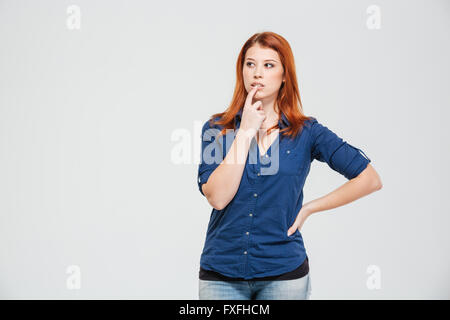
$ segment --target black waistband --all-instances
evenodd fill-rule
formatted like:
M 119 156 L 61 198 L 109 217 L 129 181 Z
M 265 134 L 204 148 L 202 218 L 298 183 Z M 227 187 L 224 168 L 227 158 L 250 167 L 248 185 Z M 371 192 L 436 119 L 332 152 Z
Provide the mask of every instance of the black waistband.
M 229 281 L 262 281 L 285 280 L 291 280 L 300 278 L 306 276 L 309 271 L 309 267 L 308 258 L 307 256 L 303 263 L 297 268 L 292 271 L 279 275 L 249 279 L 237 278 L 233 278 L 225 276 L 217 272 L 209 270 L 206 270 L 200 267 L 199 275 L 199 279 L 204 280 Z

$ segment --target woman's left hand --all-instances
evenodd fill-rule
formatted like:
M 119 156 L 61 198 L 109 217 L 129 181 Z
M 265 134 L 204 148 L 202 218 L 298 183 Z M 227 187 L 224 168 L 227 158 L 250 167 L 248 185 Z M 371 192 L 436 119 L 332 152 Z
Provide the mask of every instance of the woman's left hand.
M 288 229 L 288 231 L 287 235 L 289 236 L 295 233 L 296 229 L 300 230 L 303 225 L 303 224 L 307 218 L 311 213 L 311 212 L 309 209 L 308 204 L 304 204 L 301 209 L 296 218 L 293 225 Z

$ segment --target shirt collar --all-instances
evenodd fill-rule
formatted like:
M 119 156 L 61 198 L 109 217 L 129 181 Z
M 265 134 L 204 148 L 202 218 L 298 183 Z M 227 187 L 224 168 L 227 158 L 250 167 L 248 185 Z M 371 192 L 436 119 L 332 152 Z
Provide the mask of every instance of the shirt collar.
M 281 113 L 281 118 L 278 123 L 278 124 L 280 128 L 281 129 L 285 127 L 289 126 L 289 122 L 284 114 L 285 113 Z M 243 110 L 244 109 L 240 109 L 235 116 L 236 123 L 239 122 L 240 122 Z

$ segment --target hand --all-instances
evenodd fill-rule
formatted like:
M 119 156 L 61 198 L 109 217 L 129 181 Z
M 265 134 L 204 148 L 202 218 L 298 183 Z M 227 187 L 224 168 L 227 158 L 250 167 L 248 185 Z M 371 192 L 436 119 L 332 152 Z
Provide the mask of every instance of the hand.
M 250 136 L 254 136 L 260 127 L 263 122 L 266 118 L 262 105 L 262 101 L 256 101 L 253 105 L 253 98 L 259 88 L 260 87 L 256 86 L 248 93 L 243 110 L 241 123 L 240 128 L 247 132 L 248 131 Z
M 296 219 L 293 224 L 288 230 L 287 235 L 289 236 L 295 233 L 296 229 L 300 230 L 303 225 L 303 224 L 307 218 L 311 213 L 307 204 L 306 204 L 302 206 L 302 207 L 296 218 Z

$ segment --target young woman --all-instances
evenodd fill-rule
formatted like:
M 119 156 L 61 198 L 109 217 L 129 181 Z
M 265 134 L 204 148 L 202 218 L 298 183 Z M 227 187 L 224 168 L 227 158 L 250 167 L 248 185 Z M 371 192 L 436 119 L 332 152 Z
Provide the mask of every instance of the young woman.
M 309 299 L 311 288 L 308 259 L 300 230 L 306 218 L 313 213 L 341 206 L 380 189 L 382 185 L 380 178 L 363 151 L 349 144 L 313 117 L 303 115 L 292 51 L 287 41 L 279 35 L 271 32 L 256 33 L 244 45 L 237 60 L 237 81 L 231 105 L 225 112 L 213 115 L 202 127 L 202 160 L 198 169 L 198 187 L 213 208 L 207 230 L 206 238 L 200 261 L 199 284 L 199 299 L 256 299 Z M 329 194 L 304 204 L 302 190 L 313 159 L 329 164 L 330 168 L 345 176 L 349 181 Z

